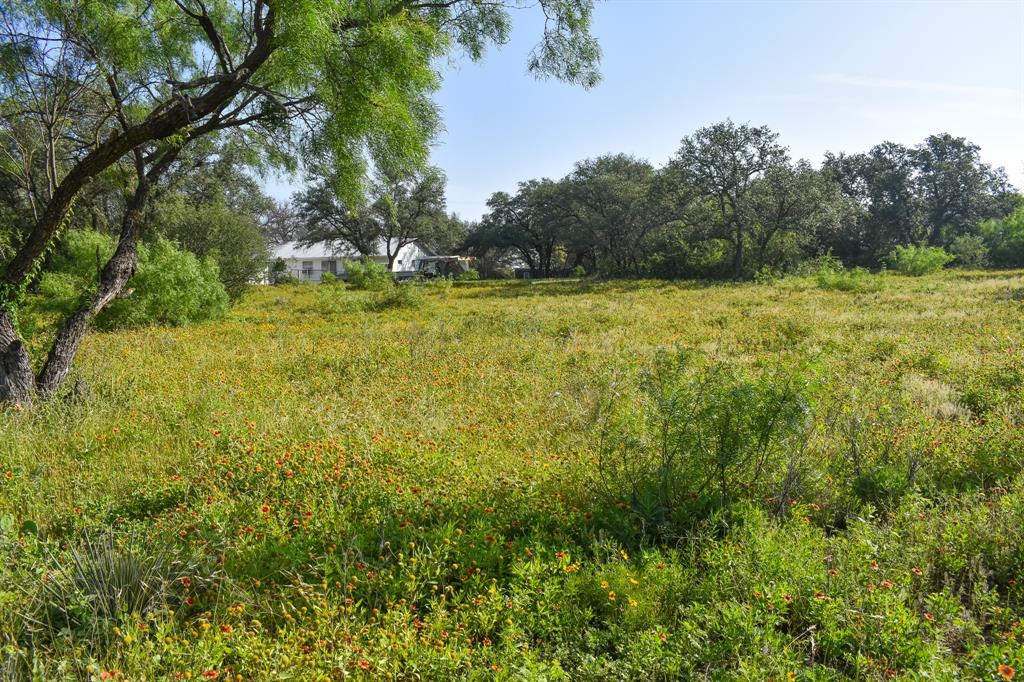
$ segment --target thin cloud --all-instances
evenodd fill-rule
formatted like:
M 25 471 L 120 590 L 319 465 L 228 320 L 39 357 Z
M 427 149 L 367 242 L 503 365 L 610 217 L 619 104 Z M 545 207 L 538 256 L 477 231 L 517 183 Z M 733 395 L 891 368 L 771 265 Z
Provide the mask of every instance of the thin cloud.
M 837 73 L 817 74 L 816 81 L 828 83 L 854 86 L 859 87 L 955 94 L 992 95 L 1013 97 L 1020 96 L 1020 92 L 1010 88 L 975 86 L 936 82 L 868 77 Z

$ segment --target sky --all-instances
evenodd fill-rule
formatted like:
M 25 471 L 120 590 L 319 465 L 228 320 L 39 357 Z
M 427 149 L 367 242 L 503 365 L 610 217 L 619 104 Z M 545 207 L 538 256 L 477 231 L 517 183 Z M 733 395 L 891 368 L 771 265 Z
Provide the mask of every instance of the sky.
M 592 89 L 535 79 L 526 72 L 527 55 L 541 34 L 542 18 L 536 7 L 514 11 L 515 29 L 508 44 L 491 50 L 480 63 L 458 58 L 444 69 L 444 84 L 437 97 L 446 126 L 432 152 L 432 162 L 447 173 L 449 210 L 474 221 L 486 211 L 485 201 L 495 190 L 514 191 L 519 181 L 542 177 L 561 178 L 580 160 L 606 153 L 630 153 L 661 165 L 678 149 L 681 138 L 701 127 L 726 119 L 773 128 L 795 158 L 806 158 L 819 165 L 826 151 L 861 152 L 884 140 L 914 145 L 932 133 L 947 132 L 979 144 L 984 162 L 1005 167 L 1013 184 L 1024 188 L 1024 0 L 941 2 L 818 1 L 814 2 L 693 2 L 682 0 L 606 0 L 596 5 L 593 29 L 602 46 L 602 82 Z M 273 195 L 285 199 L 302 181 L 276 180 L 267 186 Z

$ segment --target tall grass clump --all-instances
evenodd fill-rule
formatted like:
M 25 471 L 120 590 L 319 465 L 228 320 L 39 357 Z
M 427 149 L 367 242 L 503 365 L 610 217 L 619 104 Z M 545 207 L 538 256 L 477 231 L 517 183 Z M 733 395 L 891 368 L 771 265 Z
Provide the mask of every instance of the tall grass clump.
M 146 620 L 163 614 L 166 609 L 174 607 L 185 591 L 199 588 L 195 566 L 174 559 L 167 553 L 148 547 L 142 539 L 130 535 L 108 532 L 95 536 L 84 535 L 80 542 L 59 553 L 48 553 L 45 571 L 30 593 L 28 609 L 23 615 L 24 637 L 32 641 L 54 642 L 67 640 L 87 644 L 96 651 L 102 651 L 109 645 L 119 625 Z

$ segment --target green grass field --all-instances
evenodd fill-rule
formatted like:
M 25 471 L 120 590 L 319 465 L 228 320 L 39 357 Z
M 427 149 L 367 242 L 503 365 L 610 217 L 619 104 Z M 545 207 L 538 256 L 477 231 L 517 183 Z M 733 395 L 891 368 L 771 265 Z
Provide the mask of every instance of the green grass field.
M 845 293 L 802 278 L 765 285 L 551 282 L 426 286 L 422 295 L 390 305 L 376 294 L 325 286 L 257 288 L 217 324 L 90 335 L 77 361 L 87 395 L 0 413 L 0 679 L 261 680 L 416 679 L 645 680 L 1003 680 L 1024 672 L 1024 428 L 1024 274 L 949 272 L 924 278 L 881 277 L 878 291 Z M 799 374 L 808 410 L 799 430 L 736 478 L 728 495 L 698 489 L 661 517 L 636 497 L 647 455 L 617 460 L 601 428 L 600 406 L 614 403 L 630 428 L 642 430 L 640 378 L 657 366 L 657 351 L 679 349 L 746 377 Z M 704 476 L 697 460 L 679 465 L 687 482 Z

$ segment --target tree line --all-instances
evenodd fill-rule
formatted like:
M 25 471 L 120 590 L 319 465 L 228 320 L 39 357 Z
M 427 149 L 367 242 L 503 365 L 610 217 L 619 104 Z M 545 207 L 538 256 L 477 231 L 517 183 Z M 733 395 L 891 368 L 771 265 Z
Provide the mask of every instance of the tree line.
M 931 135 L 913 148 L 885 141 L 862 153 L 828 153 L 819 168 L 804 160 L 794 160 L 772 129 L 726 121 L 702 128 L 683 138 L 677 151 L 662 168 L 628 154 L 610 154 L 579 162 L 565 178 L 521 181 L 515 193 L 495 192 L 488 201 L 488 214 L 469 230 L 463 249 L 478 258 L 486 272 L 518 265 L 539 278 L 575 270 L 608 276 L 750 278 L 760 271 L 784 272 L 796 269 L 803 261 L 830 254 L 849 266 L 881 267 L 897 246 L 920 245 L 943 248 L 968 265 L 1024 266 L 1024 250 L 1013 244 L 1004 221 L 1024 204 L 1003 170 L 982 162 L 978 145 L 946 133 Z

